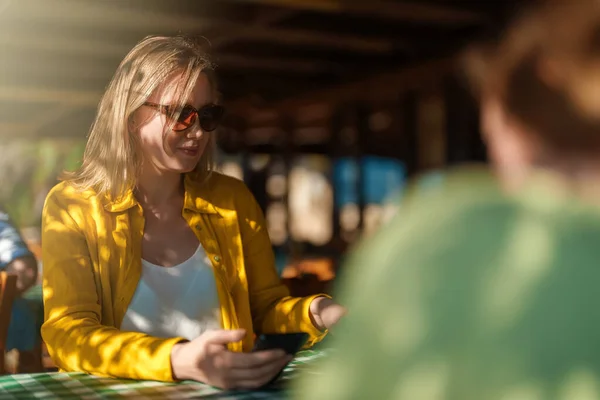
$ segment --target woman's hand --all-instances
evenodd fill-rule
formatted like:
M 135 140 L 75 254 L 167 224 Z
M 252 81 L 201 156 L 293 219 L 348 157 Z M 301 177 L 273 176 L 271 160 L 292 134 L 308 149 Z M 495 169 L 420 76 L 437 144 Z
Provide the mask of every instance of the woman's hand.
M 316 327 L 321 330 L 330 329 L 347 313 L 347 310 L 342 306 L 336 303 L 332 300 L 326 297 L 317 297 L 310 303 L 310 313 Z
M 190 342 L 176 344 L 171 353 L 171 364 L 174 378 L 180 380 L 193 380 L 205 383 L 223 389 L 254 389 L 262 386 L 270 381 L 293 358 L 281 350 L 272 350 L 248 353 L 239 353 L 228 351 L 225 345 L 242 340 L 245 334 L 245 330 L 216 330 L 206 332 Z

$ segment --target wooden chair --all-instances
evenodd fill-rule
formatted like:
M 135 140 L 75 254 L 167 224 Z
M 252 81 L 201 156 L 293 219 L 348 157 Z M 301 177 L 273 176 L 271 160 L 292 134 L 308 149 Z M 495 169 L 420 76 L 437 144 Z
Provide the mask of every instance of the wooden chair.
M 6 343 L 8 332 L 8 327 L 10 322 L 13 302 L 16 294 L 16 287 L 17 279 L 16 275 L 5 273 L 7 272 L 0 272 L 0 375 L 6 374 L 5 367 L 5 361 Z

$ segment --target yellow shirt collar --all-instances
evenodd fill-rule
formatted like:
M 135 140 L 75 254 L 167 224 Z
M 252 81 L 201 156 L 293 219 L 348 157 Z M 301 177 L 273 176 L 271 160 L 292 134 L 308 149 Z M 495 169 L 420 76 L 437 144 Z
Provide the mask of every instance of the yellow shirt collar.
M 203 178 L 194 173 L 185 174 L 184 181 L 184 186 L 185 190 L 184 199 L 184 209 L 188 209 L 195 212 L 210 214 L 217 214 L 221 215 L 214 203 L 212 192 L 212 184 L 210 176 Z M 104 207 L 107 211 L 116 213 L 125 211 L 139 204 L 134 194 L 132 188 L 123 195 L 113 200 L 109 194 L 105 195 L 104 203 Z

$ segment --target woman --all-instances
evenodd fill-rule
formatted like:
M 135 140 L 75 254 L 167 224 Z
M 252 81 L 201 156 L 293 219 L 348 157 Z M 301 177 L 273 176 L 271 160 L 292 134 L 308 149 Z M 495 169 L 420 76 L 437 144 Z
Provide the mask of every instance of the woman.
M 309 399 L 525 399 L 600 399 L 600 317 L 598 284 L 600 280 L 600 76 L 600 3 L 596 0 L 545 1 L 516 21 L 497 45 L 470 57 L 470 67 L 481 99 L 482 127 L 496 176 L 476 169 L 450 172 L 439 190 L 418 192 L 408 203 L 409 212 L 403 212 L 354 256 L 342 293 L 352 312 L 344 321 L 335 340 L 336 353 L 324 363 L 320 372 L 305 376 L 298 397 Z M 368 262 L 372 267 L 367 270 L 356 268 Z
M 135 46 L 119 66 L 102 99 L 90 133 L 81 168 L 68 176 L 49 193 L 43 213 L 43 242 L 45 320 L 41 332 L 53 360 L 62 370 L 125 378 L 167 381 L 191 379 L 226 388 L 255 388 L 269 381 L 290 359 L 280 351 L 251 352 L 254 332 L 309 332 L 311 344 L 318 342 L 341 316 L 344 309 L 325 296 L 293 298 L 279 281 L 263 216 L 256 202 L 243 183 L 211 171 L 212 146 L 223 108 L 217 104 L 217 92 L 211 66 L 201 46 L 193 38 L 179 37 L 148 37 Z

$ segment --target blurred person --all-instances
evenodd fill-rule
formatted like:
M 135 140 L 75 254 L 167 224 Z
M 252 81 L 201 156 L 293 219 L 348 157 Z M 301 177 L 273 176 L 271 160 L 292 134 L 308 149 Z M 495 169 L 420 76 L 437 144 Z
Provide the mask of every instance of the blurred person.
M 17 279 L 17 292 L 13 304 L 6 345 L 6 351 L 18 350 L 17 373 L 32 372 L 27 368 L 36 368 L 38 373 L 41 366 L 40 337 L 40 320 L 34 306 L 26 299 L 21 296 L 37 282 L 38 268 L 36 259 L 12 222 L 8 214 L 0 208 L 0 270 L 16 275 Z
M 332 356 L 298 381 L 297 399 L 521 399 L 600 399 L 600 317 L 598 284 L 600 280 L 600 17 L 600 3 L 596 0 L 546 1 L 519 16 L 496 44 L 470 53 L 467 65 L 481 103 L 482 128 L 493 165 L 492 172 L 471 167 L 448 172 L 441 187 L 409 196 L 403 212 L 352 256 L 340 296 L 351 312 L 339 325 Z
M 167 37 L 154 36 L 140 41 L 121 62 L 99 105 L 80 169 L 70 174 L 48 194 L 43 213 L 42 241 L 44 265 L 43 285 L 45 313 L 42 336 L 54 361 L 60 369 L 114 377 L 161 381 L 194 380 L 223 388 L 253 389 L 271 380 L 291 358 L 281 350 L 251 353 L 255 333 L 308 332 L 310 345 L 319 342 L 345 311 L 324 294 L 299 299 L 291 297 L 276 272 L 272 248 L 261 209 L 243 182 L 212 171 L 214 134 L 222 115 L 213 69 L 199 41 L 185 36 Z

